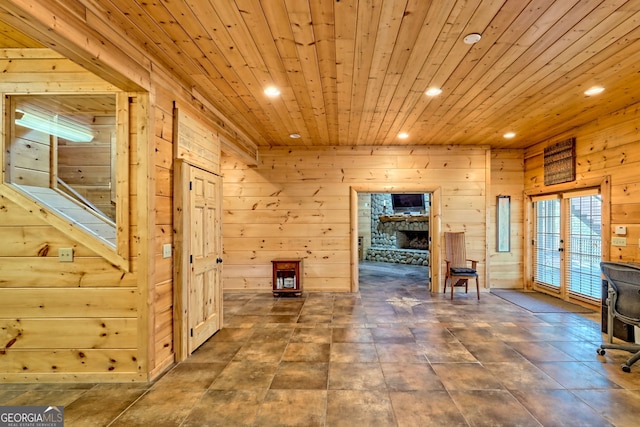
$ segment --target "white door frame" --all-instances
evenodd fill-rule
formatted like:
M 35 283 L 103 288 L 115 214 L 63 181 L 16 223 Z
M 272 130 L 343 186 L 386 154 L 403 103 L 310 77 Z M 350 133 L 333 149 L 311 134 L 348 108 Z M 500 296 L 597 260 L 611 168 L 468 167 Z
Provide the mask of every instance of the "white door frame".
M 535 196 L 566 192 L 573 190 L 589 188 L 599 188 L 602 199 L 602 209 L 601 213 L 602 223 L 602 249 L 602 261 L 610 261 L 611 235 L 611 183 L 610 176 L 603 176 L 564 184 L 559 184 L 525 191 L 526 202 L 525 213 L 525 242 L 532 242 L 534 238 L 533 227 L 534 226 L 533 203 L 532 198 Z M 524 273 L 525 281 L 525 289 L 530 290 L 534 290 L 533 271 L 533 244 L 525 244 L 524 263 L 525 269 Z

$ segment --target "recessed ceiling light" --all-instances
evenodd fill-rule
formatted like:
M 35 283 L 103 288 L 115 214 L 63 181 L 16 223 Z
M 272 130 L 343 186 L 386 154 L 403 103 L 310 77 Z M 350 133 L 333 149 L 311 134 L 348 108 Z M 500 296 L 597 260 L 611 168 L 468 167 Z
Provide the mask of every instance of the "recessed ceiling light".
M 403 133 L 399 133 L 398 136 L 399 139 L 407 139 L 409 136 L 409 134 L 405 132 L 401 132 Z
M 584 92 L 585 95 L 590 96 L 596 95 L 601 93 L 604 91 L 604 87 L 599 86 L 595 86 L 590 88 Z
M 481 35 L 477 33 L 471 33 L 464 37 L 464 43 L 469 44 L 469 45 L 474 44 L 480 41 L 481 37 Z
M 431 96 L 436 96 L 442 93 L 442 89 L 434 87 L 430 88 L 425 92 L 426 95 Z
M 274 97 L 279 96 L 281 92 L 280 91 L 279 89 L 274 86 L 268 86 L 264 91 L 264 92 L 267 96 Z
M 295 139 L 301 138 L 301 135 L 297 133 L 291 133 L 289 136 L 290 138 Z
M 510 139 L 515 137 L 517 135 L 513 132 L 508 132 L 503 135 L 504 138 Z

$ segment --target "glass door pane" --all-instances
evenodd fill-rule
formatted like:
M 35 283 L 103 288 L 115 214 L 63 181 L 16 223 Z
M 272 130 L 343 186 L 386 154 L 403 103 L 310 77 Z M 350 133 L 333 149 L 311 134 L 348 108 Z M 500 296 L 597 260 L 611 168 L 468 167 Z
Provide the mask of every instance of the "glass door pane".
M 568 244 L 566 248 L 566 254 L 568 259 L 567 274 L 567 285 L 569 292 L 575 296 L 598 300 L 601 298 L 601 277 L 599 264 L 601 260 L 601 208 L 602 204 L 600 194 L 568 198 Z
M 560 250 L 561 244 L 560 223 L 560 199 L 551 199 L 547 200 L 542 200 L 535 203 L 536 215 L 535 227 L 534 264 L 534 283 L 553 288 L 559 292 L 561 283 L 561 254 Z

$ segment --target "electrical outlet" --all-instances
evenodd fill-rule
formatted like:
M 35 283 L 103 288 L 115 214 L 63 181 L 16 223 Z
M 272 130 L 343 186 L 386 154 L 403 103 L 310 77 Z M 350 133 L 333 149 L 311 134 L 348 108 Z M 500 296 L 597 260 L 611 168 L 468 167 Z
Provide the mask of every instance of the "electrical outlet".
M 611 241 L 612 246 L 618 246 L 623 247 L 627 246 L 627 243 L 626 238 L 622 237 L 613 237 Z
M 59 262 L 73 262 L 73 248 L 59 248 Z
M 167 258 L 171 257 L 172 252 L 172 248 L 171 244 L 164 244 L 162 250 L 163 248 L 162 256 L 163 254 L 163 258 Z

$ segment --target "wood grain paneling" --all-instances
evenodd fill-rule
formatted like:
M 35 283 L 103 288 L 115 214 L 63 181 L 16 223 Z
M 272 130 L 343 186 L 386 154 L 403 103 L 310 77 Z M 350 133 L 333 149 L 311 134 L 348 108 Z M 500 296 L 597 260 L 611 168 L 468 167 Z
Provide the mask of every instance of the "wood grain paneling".
M 59 317 L 78 318 L 109 317 L 113 318 L 122 317 L 131 317 L 136 315 L 136 297 L 135 290 L 131 288 L 126 289 L 100 288 L 96 289 L 80 288 L 66 289 L 54 288 L 41 289 L 35 288 L 29 289 L 21 288 L 19 289 L 2 289 L 2 299 L 0 303 L 0 310 L 4 317 L 27 318 L 50 318 Z M 111 304 L 105 304 L 104 300 L 109 300 Z
M 364 259 L 368 249 L 371 245 L 371 236 L 372 232 L 371 227 L 371 194 L 369 193 L 358 194 L 358 241 L 359 259 Z
M 0 261 L 0 269 L 2 269 L 2 276 L 0 283 L 3 287 L 111 287 L 120 286 L 127 287 L 136 285 L 135 276 L 124 274 L 110 264 L 100 262 L 100 258 L 92 258 L 76 257 L 71 265 L 61 264 L 57 258 L 32 258 L 2 257 Z M 66 247 L 74 247 L 71 243 Z
M 153 155 L 148 166 L 153 172 L 153 184 L 152 188 L 154 212 L 148 220 L 154 227 L 148 230 L 152 245 L 148 249 L 149 259 L 153 260 L 149 280 L 149 297 L 152 302 L 149 308 L 149 323 L 145 334 L 148 338 L 147 342 L 149 354 L 149 369 L 150 377 L 154 377 L 162 373 L 173 361 L 173 326 L 172 322 L 173 308 L 173 257 L 164 258 L 162 254 L 163 245 L 168 244 L 173 248 L 173 225 L 172 206 L 173 184 L 172 180 L 173 158 L 173 101 L 180 88 L 153 75 L 152 79 L 155 90 L 151 127 L 153 131 L 152 141 L 154 142 Z M 138 203 L 137 199 L 133 201 L 134 205 Z
M 572 137 L 576 137 L 576 184 L 590 180 L 597 180 L 610 176 L 611 192 L 610 206 L 602 206 L 610 216 L 610 230 L 604 230 L 603 242 L 610 242 L 616 226 L 627 226 L 627 247 L 610 246 L 603 249 L 604 253 L 610 253 L 611 261 L 640 262 L 640 249 L 638 244 L 640 240 L 640 206 L 637 195 L 640 181 L 640 138 L 637 127 L 637 122 L 640 118 L 639 104 L 605 116 L 584 126 L 562 134 L 552 140 L 546 140 L 526 150 L 525 155 L 525 190 L 538 192 L 545 191 L 552 191 L 554 187 L 545 187 L 543 177 L 542 151 L 544 147 L 560 140 Z
M 635 0 L 588 1 L 584 0 L 538 0 L 534 3 L 517 0 L 470 0 L 462 2 L 413 0 L 393 1 L 352 0 L 311 2 L 307 0 L 234 1 L 195 1 L 89 0 L 64 4 L 41 1 L 12 0 L 3 2 L 3 18 L 13 24 L 20 24 L 76 61 L 83 52 L 91 52 L 92 58 L 84 58 L 85 65 L 98 75 L 125 88 L 126 83 L 114 68 L 144 88 L 150 88 L 150 76 L 157 67 L 147 54 L 174 74 L 173 79 L 193 90 L 194 99 L 215 108 L 214 121 L 225 116 L 234 121 L 225 120 L 223 143 L 241 129 L 242 141 L 249 140 L 263 147 L 290 146 L 470 145 L 491 143 L 496 148 L 523 148 L 637 102 L 633 89 L 638 83 L 637 69 L 639 14 Z M 8 29 L 6 44 L 18 48 L 33 44 Z M 596 100 L 583 97 L 583 92 L 596 83 L 607 88 Z M 281 95 L 273 100 L 263 95 L 264 88 L 272 84 L 280 87 Z M 479 43 L 469 46 L 462 41 L 469 32 L 482 32 Z M 430 87 L 442 88 L 442 95 L 432 98 L 423 94 Z M 519 135 L 509 141 L 499 136 L 512 129 Z M 64 38 L 77 38 L 77 47 L 64 44 Z M 397 139 L 399 132 L 409 132 L 408 140 Z M 295 132 L 302 137 L 294 140 L 288 135 Z
M 137 318 L 39 318 L 37 319 L 0 319 L 0 342 L 4 343 L 1 348 L 5 354 L 14 349 L 94 349 L 135 349 L 137 345 Z
M 8 155 L 14 159 L 10 164 L 9 176 L 11 177 L 11 181 L 22 185 L 45 186 L 49 186 L 49 176 L 51 157 L 51 146 L 48 135 L 41 132 L 16 126 L 17 136 L 11 143 L 8 149 Z
M 3 242 L 0 253 L 0 378 L 6 381 L 96 381 L 97 377 L 105 381 L 146 380 L 146 356 L 141 356 L 139 326 L 148 320 L 140 313 L 140 277 L 135 273 L 124 271 L 100 255 L 88 236 L 79 237 L 67 232 L 74 227 L 61 220 L 48 222 L 46 208 L 29 204 L 7 187 L 0 185 L 0 233 Z M 19 53 L 4 51 L 4 57 L 8 58 L 0 90 L 21 94 L 54 91 L 59 94 L 93 93 L 114 93 L 114 86 L 89 73 L 80 66 L 46 49 Z M 86 189 L 96 184 L 103 185 L 103 189 L 88 195 L 106 199 L 110 204 L 110 187 L 112 183 L 109 167 L 101 169 L 95 165 L 111 163 L 112 151 L 100 142 L 111 143 L 111 133 L 99 133 L 94 143 L 62 146 L 58 153 L 66 165 L 58 169 L 65 179 Z M 51 161 L 49 139 L 36 132 L 16 127 L 18 137 L 12 147 L 7 147 L 12 165 L 11 178 L 23 183 L 30 176 L 44 177 L 29 181 L 48 188 Z M 74 262 L 63 263 L 58 260 L 59 248 L 73 248 Z M 130 165 L 134 177 L 140 161 Z M 120 224 L 129 229 L 127 221 Z M 133 270 L 137 269 L 133 260 Z
M 512 253 L 493 252 L 495 194 L 512 194 L 512 220 L 519 223 L 516 193 L 542 186 L 542 150 L 546 144 L 575 135 L 578 181 L 611 175 L 611 225 L 627 225 L 629 246 L 609 248 L 613 259 L 638 261 L 639 205 L 638 145 L 637 56 L 638 11 L 631 0 L 600 2 L 543 0 L 533 8 L 520 0 L 455 2 L 377 2 L 349 1 L 313 3 L 303 0 L 263 2 L 148 2 L 121 0 L 75 2 L 70 9 L 60 2 L 12 0 L 0 4 L 0 17 L 41 40 L 37 42 L 1 25 L 6 48 L 0 49 L 1 91 L 8 93 L 111 93 L 118 90 L 151 90 L 138 98 L 134 92 L 126 94 L 136 106 L 126 119 L 132 128 L 117 131 L 131 140 L 126 150 L 129 176 L 119 184 L 131 190 L 127 220 L 130 272 L 126 272 L 42 220 L 33 211 L 10 201 L 0 193 L 0 232 L 8 241 L 0 251 L 0 300 L 15 317 L 1 316 L 0 379 L 11 381 L 83 381 L 146 380 L 173 362 L 172 296 L 172 263 L 161 257 L 162 244 L 173 244 L 172 180 L 174 151 L 174 101 L 190 105 L 208 122 L 215 124 L 222 147 L 235 140 L 241 146 L 236 152 L 255 159 L 255 143 L 261 145 L 259 163 L 224 155 L 224 284 L 226 290 L 271 291 L 270 259 L 282 257 L 305 258 L 305 291 L 348 291 L 352 288 L 352 189 L 362 192 L 437 189 L 440 231 L 466 231 L 469 256 L 481 260 L 481 272 L 491 269 L 491 286 L 509 287 L 519 282 L 521 240 L 512 238 Z M 40 180 L 45 146 L 23 144 L 22 168 Z M 597 75 L 608 88 L 596 102 L 580 95 Z M 459 42 L 468 28 L 486 28 L 481 44 L 470 47 Z M 73 247 L 77 256 L 73 263 L 59 263 L 54 253 L 61 247 Z M 280 99 L 265 99 L 261 89 L 274 82 L 283 88 Z M 423 91 L 432 84 L 445 89 L 442 98 L 425 98 Z M 506 125 L 518 130 L 518 138 L 508 141 L 499 137 Z M 489 152 L 489 147 L 527 147 L 523 160 L 518 150 Z M 214 165 L 220 154 L 196 147 Z M 409 129 L 412 138 L 400 142 L 395 135 Z M 106 302 L 94 312 L 82 304 L 94 306 L 99 298 Z M 28 295 L 23 314 L 16 298 Z M 54 46 L 72 61 L 44 47 Z M 299 133 L 303 138 L 289 139 L 290 132 Z
M 304 289 L 308 291 L 349 291 L 351 287 L 351 254 L 352 242 L 350 216 L 350 188 L 378 187 L 378 192 L 442 188 L 442 229 L 466 231 L 469 235 L 469 253 L 481 261 L 484 272 L 486 236 L 485 207 L 487 167 L 486 148 L 468 147 L 372 147 L 353 149 L 332 147 L 315 149 L 273 149 L 260 151 L 260 161 L 257 167 L 248 167 L 231 157 L 223 156 L 224 200 L 223 230 L 225 257 L 225 290 L 245 290 L 266 291 L 270 289 L 270 259 L 287 257 L 305 258 Z M 444 159 L 454 151 L 460 153 L 460 157 L 452 157 L 449 163 Z
M 524 203 L 524 152 L 520 150 L 491 150 L 491 195 L 488 215 L 487 240 L 490 257 L 488 264 L 490 287 L 495 288 L 516 288 L 521 289 L 525 286 L 523 280 L 524 268 L 524 229 L 523 225 L 524 219 L 523 215 Z M 497 252 L 496 215 L 496 202 L 498 194 L 510 196 L 510 252 Z
M 116 138 L 115 111 L 110 111 L 108 118 L 92 116 L 93 121 L 101 124 L 91 128 L 95 138 L 89 143 L 77 144 L 59 140 L 57 148 L 57 177 L 70 186 L 79 194 L 90 202 L 115 222 L 116 215 L 115 203 L 116 185 L 116 168 L 112 160 L 115 149 Z
M 174 158 L 179 158 L 213 173 L 218 173 L 220 169 L 220 145 L 218 135 L 212 130 L 210 125 L 198 118 L 198 113 L 191 108 L 180 102 L 174 111 Z
M 40 350 L 36 349 L 15 349 L 5 354 L 2 359 L 7 372 L 21 372 L 25 379 L 35 377 L 42 378 L 42 374 L 55 374 L 47 377 L 49 381 L 58 379 L 67 375 L 91 375 L 96 381 L 105 380 L 108 374 L 113 377 L 113 374 L 119 374 L 118 377 L 124 379 L 132 372 L 139 371 L 140 366 L 137 360 L 136 351 L 129 349 L 110 349 L 106 351 L 102 349 L 86 349 Z M 0 373 L 0 378 L 7 378 L 6 374 Z M 19 374 L 13 374 L 10 378 L 17 378 Z M 81 378 L 76 376 L 73 380 L 77 381 Z

